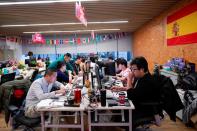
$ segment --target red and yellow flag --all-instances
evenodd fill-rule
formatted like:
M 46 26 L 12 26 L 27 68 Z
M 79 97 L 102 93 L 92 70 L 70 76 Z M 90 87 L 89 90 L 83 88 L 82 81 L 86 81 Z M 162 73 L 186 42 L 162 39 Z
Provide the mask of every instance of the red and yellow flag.
M 179 45 L 186 44 L 197 43 L 197 1 L 194 2 L 186 6 L 180 10 L 167 17 L 167 45 Z

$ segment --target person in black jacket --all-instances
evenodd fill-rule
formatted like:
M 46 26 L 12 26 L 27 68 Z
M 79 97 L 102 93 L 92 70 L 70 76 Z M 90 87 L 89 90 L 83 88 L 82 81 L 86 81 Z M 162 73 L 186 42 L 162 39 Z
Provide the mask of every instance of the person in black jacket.
M 149 116 L 153 116 L 155 112 L 151 107 L 143 106 L 142 105 L 141 103 L 158 102 L 159 102 L 160 98 L 159 94 L 160 96 L 159 90 L 156 85 L 154 80 L 149 72 L 148 68 L 148 64 L 145 58 L 143 57 L 137 57 L 131 61 L 131 69 L 134 76 L 135 80 L 133 84 L 133 87 L 128 89 L 127 92 L 128 99 L 132 100 L 133 103 L 135 107 L 135 109 L 133 112 L 133 117 L 134 127 L 136 123 L 135 123 L 138 119 Z
M 130 64 L 131 68 L 132 74 L 131 76 L 135 79 L 131 87 L 132 88 L 124 88 L 127 89 L 127 95 L 128 99 L 132 100 L 133 103 L 135 107 L 135 111 L 134 109 L 132 115 L 133 126 L 135 129 L 135 124 L 138 119 L 148 116 L 153 116 L 154 112 L 155 113 L 152 108 L 145 107 L 141 105 L 141 103 L 154 102 L 158 102 L 159 100 L 159 93 L 158 89 L 155 84 L 154 80 L 149 72 L 148 68 L 148 64 L 145 58 L 143 57 L 135 57 Z M 112 86 L 112 90 L 119 90 L 118 87 L 113 88 Z M 125 116 L 128 117 L 128 115 Z M 123 89 L 122 87 L 121 89 Z M 126 119 L 128 119 L 127 117 Z

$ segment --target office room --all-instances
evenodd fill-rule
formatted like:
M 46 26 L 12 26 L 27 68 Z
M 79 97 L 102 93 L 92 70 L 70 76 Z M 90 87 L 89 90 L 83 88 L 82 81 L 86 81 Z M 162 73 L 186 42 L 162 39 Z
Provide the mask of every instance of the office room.
M 197 66 L 197 0 L 0 0 L 0 131 L 105 131 L 109 130 L 120 131 L 197 131 Z

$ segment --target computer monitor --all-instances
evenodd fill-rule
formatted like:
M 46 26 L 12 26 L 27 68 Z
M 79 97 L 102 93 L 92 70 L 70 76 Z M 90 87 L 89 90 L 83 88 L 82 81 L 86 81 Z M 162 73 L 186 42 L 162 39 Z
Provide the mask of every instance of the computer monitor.
M 99 71 L 99 66 L 96 66 L 95 69 L 95 76 L 97 80 L 97 89 L 101 89 L 102 87 L 101 83 L 101 79 Z
M 116 75 L 116 71 L 115 62 L 109 62 L 105 63 L 105 69 L 104 72 L 105 70 L 105 75 L 115 76 Z
M 30 61 L 30 59 L 25 59 L 25 64 L 29 65 Z

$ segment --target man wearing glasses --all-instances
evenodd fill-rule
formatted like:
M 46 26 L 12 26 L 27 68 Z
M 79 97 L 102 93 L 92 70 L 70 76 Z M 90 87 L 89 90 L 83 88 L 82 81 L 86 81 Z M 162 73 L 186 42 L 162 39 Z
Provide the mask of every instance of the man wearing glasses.
M 133 117 L 132 115 L 133 123 L 134 128 L 135 126 L 135 120 L 136 120 L 143 117 L 152 115 L 153 114 L 153 110 L 145 108 L 140 106 L 140 103 L 143 103 L 157 101 L 159 97 L 158 90 L 148 69 L 148 64 L 145 58 L 143 57 L 135 57 L 130 64 L 131 68 L 131 73 L 129 76 L 129 78 L 131 85 L 130 87 L 112 87 L 111 90 L 114 91 L 127 91 L 127 95 L 128 99 L 132 100 L 133 104 L 135 105 L 135 109 L 133 112 Z M 133 80 L 134 78 L 134 82 Z M 124 113 L 126 114 L 128 113 Z M 129 115 L 125 115 L 127 116 Z

